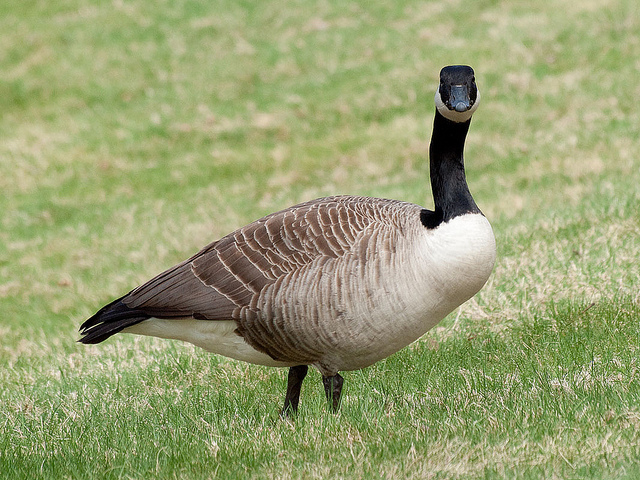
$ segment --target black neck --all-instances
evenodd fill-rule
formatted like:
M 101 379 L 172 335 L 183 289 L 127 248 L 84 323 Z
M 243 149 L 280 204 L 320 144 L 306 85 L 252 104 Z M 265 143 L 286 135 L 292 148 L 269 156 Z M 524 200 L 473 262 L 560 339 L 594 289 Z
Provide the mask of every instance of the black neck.
M 457 216 L 468 213 L 481 213 L 470 193 L 466 180 L 464 168 L 463 152 L 466 137 L 470 124 L 470 120 L 463 123 L 459 123 L 448 120 L 436 110 L 432 137 L 430 147 L 430 174 L 435 206 L 435 215 L 440 222 L 446 222 Z

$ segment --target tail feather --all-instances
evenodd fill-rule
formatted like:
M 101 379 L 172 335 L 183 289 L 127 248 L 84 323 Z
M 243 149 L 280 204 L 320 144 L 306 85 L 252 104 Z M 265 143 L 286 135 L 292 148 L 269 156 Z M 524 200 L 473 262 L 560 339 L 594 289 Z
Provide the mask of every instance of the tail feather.
M 128 327 L 141 322 L 151 317 L 141 310 L 129 308 L 123 301 L 124 296 L 115 300 L 102 308 L 95 314 L 83 323 L 80 328 L 81 337 L 78 341 L 85 344 L 94 344 L 99 343 Z

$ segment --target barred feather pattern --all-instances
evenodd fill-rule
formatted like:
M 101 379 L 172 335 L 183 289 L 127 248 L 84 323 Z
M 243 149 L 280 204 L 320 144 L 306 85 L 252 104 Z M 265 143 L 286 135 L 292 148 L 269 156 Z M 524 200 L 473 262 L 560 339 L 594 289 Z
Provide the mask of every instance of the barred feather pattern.
M 248 345 L 282 365 L 313 364 L 325 375 L 364 367 L 384 358 L 417 339 L 448 313 L 479 290 L 485 282 L 493 266 L 495 251 L 491 229 L 482 215 L 472 215 L 472 228 L 463 235 L 454 228 L 449 239 L 444 228 L 436 237 L 419 222 L 421 206 L 399 201 L 365 197 L 337 196 L 310 201 L 264 217 L 212 243 L 191 258 L 154 278 L 121 299 L 128 308 L 159 318 L 195 318 L 203 321 L 234 320 L 237 332 Z M 215 352 L 216 346 L 199 345 Z

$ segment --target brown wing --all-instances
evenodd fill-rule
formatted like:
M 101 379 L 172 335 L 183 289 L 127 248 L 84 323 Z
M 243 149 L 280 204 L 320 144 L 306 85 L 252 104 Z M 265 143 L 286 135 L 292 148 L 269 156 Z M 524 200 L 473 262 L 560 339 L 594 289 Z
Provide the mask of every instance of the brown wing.
M 121 299 L 129 308 L 139 310 L 156 317 L 168 317 L 191 316 L 204 319 L 217 320 L 234 318 L 234 312 L 238 308 L 249 306 L 252 298 L 266 286 L 273 283 L 279 278 L 321 257 L 334 258 L 342 256 L 353 247 L 356 239 L 371 222 L 379 219 L 379 207 L 400 202 L 361 197 L 340 196 L 323 198 L 297 205 L 258 220 L 209 245 L 191 258 L 159 275 Z

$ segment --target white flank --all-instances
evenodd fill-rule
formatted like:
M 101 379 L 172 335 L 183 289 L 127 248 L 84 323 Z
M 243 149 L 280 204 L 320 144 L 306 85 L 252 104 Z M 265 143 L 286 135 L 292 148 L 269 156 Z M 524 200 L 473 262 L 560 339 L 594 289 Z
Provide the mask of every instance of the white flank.
M 291 366 L 291 364 L 276 361 L 269 356 L 256 350 L 246 343 L 242 337 L 235 333 L 236 325 L 234 320 L 219 321 L 197 320 L 192 318 L 172 319 L 165 319 L 151 318 L 123 330 L 123 332 L 185 341 L 193 344 L 210 352 L 250 363 L 268 366 Z

